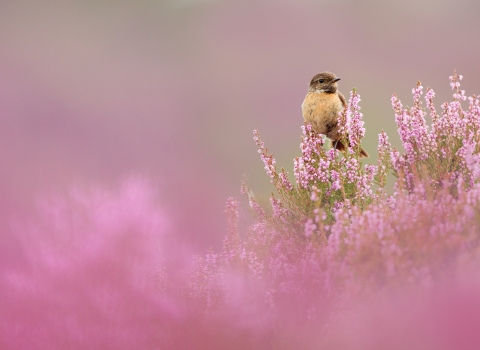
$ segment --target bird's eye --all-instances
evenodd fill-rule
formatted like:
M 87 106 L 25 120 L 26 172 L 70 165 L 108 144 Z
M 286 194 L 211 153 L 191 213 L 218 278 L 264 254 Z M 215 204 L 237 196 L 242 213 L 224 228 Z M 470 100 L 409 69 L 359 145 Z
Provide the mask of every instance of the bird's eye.
M 320 79 L 319 82 L 320 83 L 324 83 L 324 79 Z

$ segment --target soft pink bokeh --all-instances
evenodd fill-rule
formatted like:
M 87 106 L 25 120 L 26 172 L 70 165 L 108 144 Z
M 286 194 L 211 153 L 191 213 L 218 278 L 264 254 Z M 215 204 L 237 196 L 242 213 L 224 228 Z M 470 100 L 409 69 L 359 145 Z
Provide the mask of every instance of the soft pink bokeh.
M 188 276 L 188 264 L 179 265 L 173 256 L 178 245 L 167 240 L 170 230 L 170 222 L 157 202 L 154 188 L 142 179 L 132 178 L 108 190 L 96 187 L 88 189 L 74 188 L 64 195 L 51 195 L 37 204 L 37 215 L 11 226 L 20 243 L 23 263 L 4 267 L 0 276 L 0 349 L 286 349 L 446 349 L 477 349 L 480 339 L 476 326 L 480 321 L 480 278 L 476 263 L 460 256 L 459 264 L 427 287 L 414 284 L 381 291 L 368 298 L 355 297 L 361 283 L 369 283 L 367 268 L 362 276 L 362 264 L 351 265 L 358 273 L 352 277 L 360 283 L 351 286 L 341 299 L 326 293 L 310 294 L 316 290 L 304 277 L 308 271 L 284 276 L 279 280 L 292 281 L 285 288 L 307 287 L 306 294 L 277 294 L 274 308 L 266 300 L 265 288 L 269 287 L 261 279 L 240 270 L 219 270 L 212 261 L 214 254 L 206 254 L 212 278 L 199 289 L 194 276 Z M 209 310 L 192 298 L 192 292 L 211 293 L 216 283 L 222 286 L 225 299 Z M 234 204 L 229 201 L 230 234 L 235 234 Z M 361 242 L 374 252 L 377 248 L 369 244 L 370 240 L 366 234 Z M 252 252 L 261 252 L 263 248 L 260 243 Z M 202 267 L 199 277 L 209 276 Z M 425 221 L 421 214 L 418 223 Z M 423 248 L 420 244 L 411 248 Z
M 21 263 L 3 266 L 0 278 L 1 319 L 0 326 L 0 349 L 76 349 L 97 348 L 110 349 L 152 348 L 152 340 L 163 337 L 161 325 L 181 318 L 181 312 L 177 306 L 158 292 L 155 282 L 161 266 L 168 266 L 168 254 L 165 248 L 165 236 L 169 225 L 168 220 L 155 203 L 154 189 L 143 180 L 132 179 L 109 191 L 97 188 L 88 191 L 78 188 L 71 190 L 68 196 L 52 196 L 38 203 L 38 216 L 13 224 L 12 231 L 20 241 Z
M 362 96 L 362 111 L 367 131 L 362 145 L 372 154 L 381 128 L 388 132 L 394 146 L 399 146 L 389 99 L 394 91 L 406 98 L 417 81 L 434 88 L 439 102 L 451 98 L 447 78 L 455 68 L 466 77 L 461 84 L 469 93 L 479 93 L 479 2 L 475 0 L 378 2 L 338 1 L 144 1 L 6 1 L 0 3 L 0 196 L 1 339 L 3 348 L 146 348 L 164 344 L 175 348 L 214 345 L 223 349 L 229 344 L 255 344 L 263 349 L 270 344 L 267 333 L 245 335 L 242 324 L 230 331 L 231 322 L 203 325 L 173 301 L 153 291 L 150 278 L 160 259 L 172 271 L 193 252 L 204 253 L 208 247 L 220 248 L 227 225 L 223 215 L 225 198 L 238 195 L 239 183 L 246 172 L 254 192 L 267 195 L 271 189 L 251 136 L 252 129 L 259 129 L 265 142 L 274 150 L 278 164 L 291 172 L 292 158 L 299 155 L 298 145 L 302 124 L 300 106 L 312 75 L 327 69 L 341 77 L 340 88 L 346 95 L 354 86 Z M 456 310 L 477 310 L 478 300 L 469 291 L 463 300 L 463 282 L 429 301 L 435 311 L 448 303 L 448 322 L 414 313 L 416 298 L 407 309 L 392 303 L 371 306 L 382 315 L 351 313 L 345 322 L 371 318 L 357 331 L 370 336 L 378 321 L 404 309 L 406 316 L 397 323 L 408 330 L 431 320 L 433 329 L 449 329 L 462 334 L 455 326 Z M 270 319 L 267 312 L 264 319 L 244 326 L 264 330 Z M 48 212 L 38 212 L 38 201 L 54 197 L 58 198 L 43 206 Z M 154 185 L 123 179 L 140 174 Z M 344 338 L 340 324 L 339 338 L 347 345 L 349 338 Z M 472 312 L 468 325 L 479 323 Z M 394 334 L 397 330 L 389 327 L 384 334 Z M 232 285 L 242 285 L 232 276 Z M 378 348 L 385 348 L 383 337 Z
M 291 170 L 291 159 L 299 154 L 298 145 L 302 124 L 300 107 L 310 79 L 318 71 L 331 70 L 341 77 L 340 88 L 345 94 L 355 86 L 361 95 L 366 129 L 365 148 L 372 154 L 379 130 L 384 129 L 391 135 L 394 146 L 398 146 L 390 102 L 391 93 L 397 92 L 400 98 L 407 98 L 417 80 L 435 89 L 439 102 L 450 97 L 447 77 L 456 69 L 464 75 L 463 88 L 477 94 L 479 76 L 477 35 L 480 25 L 475 15 L 480 10 L 478 1 L 367 2 L 347 1 L 171 1 L 99 2 L 69 1 L 62 2 L 21 0 L 0 2 L 0 160 L 3 166 L 0 175 L 0 206 L 2 212 L 28 210 L 39 191 L 69 187 L 73 183 L 112 183 L 134 173 L 141 173 L 157 183 L 177 231 L 194 250 L 201 252 L 211 246 L 218 248 L 226 225 L 218 219 L 227 196 L 237 196 L 240 181 L 245 172 L 255 192 L 269 193 L 268 181 L 256 156 L 250 132 L 257 128 L 275 153 L 279 165 Z

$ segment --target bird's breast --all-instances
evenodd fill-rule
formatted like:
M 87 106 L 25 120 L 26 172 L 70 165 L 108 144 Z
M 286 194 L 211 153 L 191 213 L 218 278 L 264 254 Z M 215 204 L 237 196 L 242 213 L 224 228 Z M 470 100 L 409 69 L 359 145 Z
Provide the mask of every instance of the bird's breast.
M 343 107 L 342 103 L 339 97 L 336 93 L 314 92 L 309 92 L 306 97 L 302 105 L 302 112 L 304 120 L 308 123 L 311 124 L 314 130 L 319 133 L 324 134 L 330 137 L 330 134 L 337 129 L 338 113 L 342 111 Z

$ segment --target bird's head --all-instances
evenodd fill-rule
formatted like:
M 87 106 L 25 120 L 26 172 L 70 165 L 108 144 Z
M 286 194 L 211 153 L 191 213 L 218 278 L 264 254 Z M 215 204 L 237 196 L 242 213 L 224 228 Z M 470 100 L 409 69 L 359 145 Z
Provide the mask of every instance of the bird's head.
M 312 79 L 309 86 L 309 91 L 317 91 L 321 92 L 334 93 L 337 91 L 338 87 L 337 83 L 340 79 L 334 73 L 328 72 L 323 72 L 315 75 Z

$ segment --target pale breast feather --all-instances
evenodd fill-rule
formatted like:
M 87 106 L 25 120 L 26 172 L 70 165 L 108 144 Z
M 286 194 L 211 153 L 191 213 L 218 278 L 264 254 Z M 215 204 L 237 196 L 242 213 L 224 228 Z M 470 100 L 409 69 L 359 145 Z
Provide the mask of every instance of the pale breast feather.
M 337 94 L 325 93 L 320 93 L 316 91 L 308 93 L 302 105 L 302 111 L 304 120 L 311 125 L 316 132 L 323 134 L 329 134 L 333 132 L 337 123 L 338 116 L 337 114 L 343 109 L 343 103 Z

